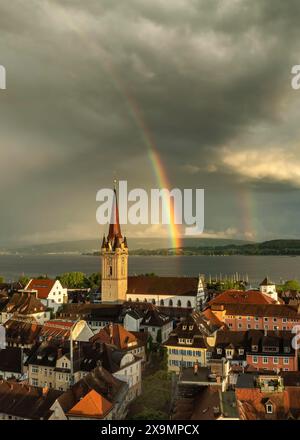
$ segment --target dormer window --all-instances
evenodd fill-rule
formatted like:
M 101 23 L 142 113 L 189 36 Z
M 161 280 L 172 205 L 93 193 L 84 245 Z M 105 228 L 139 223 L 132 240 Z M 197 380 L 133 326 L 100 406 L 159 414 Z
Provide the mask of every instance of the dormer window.
M 267 414 L 272 414 L 273 412 L 273 406 L 270 402 L 266 404 L 266 410 Z
M 239 355 L 244 355 L 244 349 L 239 349 Z
M 257 352 L 258 350 L 258 346 L 256 345 L 252 345 L 252 350 L 253 352 Z
M 217 348 L 217 354 L 222 354 L 222 348 Z
M 232 349 L 226 349 L 226 357 L 231 358 L 232 358 L 234 350 Z
M 183 325 L 182 329 L 185 330 L 187 329 L 187 326 L 185 325 Z
M 284 348 L 284 352 L 286 353 L 290 353 L 290 347 L 289 346 L 285 346 Z
M 193 330 L 193 325 L 190 325 L 189 328 L 189 330 Z

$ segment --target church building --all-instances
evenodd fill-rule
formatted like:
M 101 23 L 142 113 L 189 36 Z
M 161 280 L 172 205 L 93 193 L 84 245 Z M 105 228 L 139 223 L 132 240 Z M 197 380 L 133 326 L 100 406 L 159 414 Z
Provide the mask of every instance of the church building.
M 128 247 L 126 237 L 122 236 L 119 220 L 119 214 L 116 189 L 114 189 L 114 199 L 113 203 L 112 216 L 107 237 L 103 237 L 101 250 L 102 264 L 101 299 L 103 303 L 142 302 L 154 304 L 160 307 L 172 308 L 174 307 L 195 310 L 201 310 L 205 305 L 207 298 L 204 288 L 204 284 L 203 277 L 170 277 L 148 276 L 128 276 Z

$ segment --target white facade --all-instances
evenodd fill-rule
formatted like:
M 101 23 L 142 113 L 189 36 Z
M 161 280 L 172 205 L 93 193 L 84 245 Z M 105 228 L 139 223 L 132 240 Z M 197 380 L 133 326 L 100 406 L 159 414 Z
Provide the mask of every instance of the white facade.
M 148 302 L 161 307 L 175 307 L 190 308 L 194 310 L 201 310 L 205 304 L 207 299 L 203 284 L 203 281 L 201 277 L 199 277 L 198 288 L 196 292 L 190 295 L 173 295 L 172 293 L 168 294 L 143 294 L 127 293 L 127 301 L 138 302 Z
M 68 302 L 68 297 L 67 288 L 64 288 L 59 280 L 55 280 L 55 281 L 53 285 L 50 289 L 47 298 L 42 298 L 40 297 L 38 289 L 30 289 L 30 285 L 32 281 L 31 279 L 28 284 L 26 286 L 24 290 L 27 291 L 36 292 L 37 296 L 37 297 L 42 303 L 42 304 L 48 308 L 52 309 L 55 314 L 59 308 L 63 304 Z M 43 280 L 41 280 L 41 285 L 43 284 Z
M 173 329 L 173 321 L 171 321 L 161 326 L 156 326 L 144 325 L 146 324 L 141 325 L 141 330 L 143 330 L 149 334 L 151 335 L 153 342 L 157 342 L 157 336 L 160 329 L 161 331 L 161 342 L 164 343 L 169 337 L 169 336 Z
M 127 398 L 129 402 L 141 394 L 142 379 L 141 370 L 142 359 L 135 357 L 132 353 L 128 353 L 123 356 L 120 364 L 120 368 L 117 372 L 112 375 L 122 381 L 127 383 L 129 387 Z
M 269 296 L 277 302 L 278 300 L 278 294 L 276 290 L 276 285 L 274 284 L 266 284 L 264 285 L 260 285 L 260 292 L 264 294 Z

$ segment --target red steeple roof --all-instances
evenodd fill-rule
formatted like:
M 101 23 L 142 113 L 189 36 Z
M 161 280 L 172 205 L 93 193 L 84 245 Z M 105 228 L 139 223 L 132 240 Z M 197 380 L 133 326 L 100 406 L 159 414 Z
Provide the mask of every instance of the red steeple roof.
M 117 196 L 116 187 L 114 187 L 114 197 L 112 211 L 111 220 L 109 228 L 109 231 L 107 239 L 110 241 L 114 240 L 116 238 L 122 238 L 121 230 L 119 220 L 119 214 Z

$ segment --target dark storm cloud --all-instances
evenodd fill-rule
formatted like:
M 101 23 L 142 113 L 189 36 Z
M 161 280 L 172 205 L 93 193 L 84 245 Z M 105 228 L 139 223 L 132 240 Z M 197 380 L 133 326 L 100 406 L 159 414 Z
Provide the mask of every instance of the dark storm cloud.
M 156 186 L 147 156 L 148 148 L 139 118 L 143 118 L 154 139 L 174 186 L 206 187 L 207 230 L 218 232 L 229 229 L 234 234 L 249 233 L 239 219 L 237 198 L 240 190 L 248 191 L 263 205 L 264 198 L 256 195 L 257 189 L 268 198 L 285 188 L 285 198 L 294 202 L 294 188 L 300 187 L 300 159 L 297 147 L 299 132 L 297 114 L 300 97 L 290 86 L 290 67 L 300 61 L 300 35 L 298 23 L 300 4 L 296 1 L 283 2 L 278 0 L 234 1 L 153 0 L 109 1 L 41 1 L 35 0 L 7 2 L 0 0 L 0 63 L 6 65 L 8 76 L 8 90 L 0 96 L 1 146 L 0 182 L 2 189 L 0 201 L 6 208 L 2 220 L 2 238 L 46 240 L 92 236 L 98 232 L 95 222 L 95 193 L 100 186 L 107 186 L 115 174 L 129 180 L 132 186 Z M 258 235 L 263 236 L 274 213 L 271 207 L 260 220 Z M 278 230 L 274 229 L 274 235 L 286 233 L 278 222 Z M 276 209 L 280 208 L 280 199 L 276 200 Z M 222 219 L 217 219 L 221 207 Z

